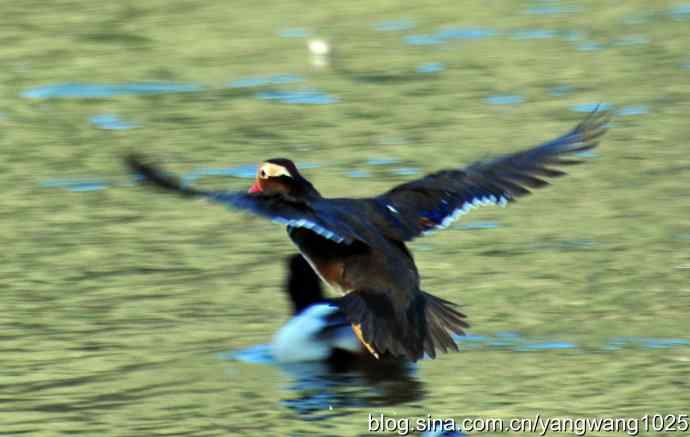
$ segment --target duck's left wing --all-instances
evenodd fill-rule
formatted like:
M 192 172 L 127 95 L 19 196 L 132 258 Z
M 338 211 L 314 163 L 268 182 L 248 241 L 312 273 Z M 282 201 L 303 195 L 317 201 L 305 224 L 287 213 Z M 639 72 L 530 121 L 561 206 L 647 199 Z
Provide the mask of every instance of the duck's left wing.
M 440 171 L 414 181 L 400 185 L 373 199 L 384 219 L 377 223 L 383 232 L 391 238 L 407 241 L 427 232 L 447 227 L 458 217 L 476 207 L 490 204 L 503 206 L 519 197 L 529 194 L 531 190 L 549 185 L 545 178 L 555 178 L 567 174 L 557 167 L 583 162 L 572 157 L 576 153 L 586 151 L 596 147 L 599 137 L 605 133 L 608 113 L 604 111 L 595 111 L 571 131 L 555 139 L 529 149 L 488 161 L 479 161 L 467 167 Z
M 354 228 L 352 220 L 348 220 L 348 212 L 344 211 L 342 205 L 325 200 L 317 201 L 310 201 L 296 198 L 279 193 L 273 194 L 234 192 L 203 190 L 184 185 L 179 178 L 166 172 L 135 155 L 126 157 L 126 162 L 130 169 L 145 182 L 165 190 L 174 192 L 184 196 L 202 198 L 256 214 L 280 224 L 295 227 L 307 228 L 325 238 L 338 243 L 350 244 L 356 241 L 366 241 L 360 232 Z

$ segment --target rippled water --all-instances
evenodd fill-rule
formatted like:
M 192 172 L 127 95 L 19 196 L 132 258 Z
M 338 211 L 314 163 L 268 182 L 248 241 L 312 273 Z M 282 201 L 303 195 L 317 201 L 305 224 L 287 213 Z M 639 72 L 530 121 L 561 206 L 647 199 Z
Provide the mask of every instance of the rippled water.
M 198 436 L 243 435 L 318 436 L 367 435 L 367 416 L 411 417 L 628 416 L 685 411 L 690 404 L 689 283 L 690 224 L 688 210 L 688 2 L 660 4 L 627 0 L 612 5 L 563 1 L 507 2 L 494 11 L 481 2 L 401 5 L 391 2 L 246 4 L 153 2 L 139 5 L 77 3 L 43 8 L 19 2 L 4 5 L 0 113 L 4 193 L 0 221 L 6 257 L 0 267 L 3 289 L 0 301 L 0 433 L 11 435 Z M 461 351 L 417 363 L 368 361 L 354 365 L 277 364 L 268 345 L 274 332 L 291 316 L 283 288 L 285 257 L 295 252 L 280 227 L 213 205 L 163 195 L 143 187 L 123 167 L 122 156 L 137 151 L 181 176 L 186 184 L 246 191 L 262 158 L 292 157 L 307 177 L 328 196 L 368 196 L 441 168 L 454 167 L 547 140 L 570 129 L 597 106 L 612 110 L 615 117 L 600 149 L 579 154 L 588 163 L 566 169 L 570 175 L 504 209 L 481 208 L 436 235 L 410 242 L 426 290 L 458 303 L 472 325 L 465 337 L 456 337 Z M 330 67 L 315 69 L 310 65 L 306 39 L 316 35 L 332 44 Z

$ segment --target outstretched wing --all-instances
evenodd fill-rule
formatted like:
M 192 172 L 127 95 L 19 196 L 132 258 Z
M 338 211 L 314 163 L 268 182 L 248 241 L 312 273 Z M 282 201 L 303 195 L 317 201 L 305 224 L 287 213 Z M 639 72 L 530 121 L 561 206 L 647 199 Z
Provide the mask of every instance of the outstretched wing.
M 503 206 L 519 197 L 529 194 L 531 190 L 549 185 L 545 178 L 555 178 L 567 174 L 556 167 L 582 163 L 570 155 L 589 150 L 597 146 L 599 138 L 605 133 L 608 116 L 608 112 L 596 110 L 571 131 L 560 137 L 533 148 L 487 161 L 480 161 L 464 168 L 440 171 L 414 181 L 400 185 L 374 199 L 381 211 L 385 211 L 385 221 L 379 224 L 388 237 L 407 241 L 427 232 L 445 228 L 461 215 L 478 206 L 490 204 Z
M 274 194 L 212 191 L 202 190 L 186 186 L 175 176 L 170 174 L 134 155 L 126 157 L 126 162 L 130 169 L 141 177 L 143 181 L 165 190 L 175 192 L 183 196 L 203 198 L 239 209 L 248 211 L 278 223 L 292 227 L 300 227 L 309 229 L 325 238 L 339 243 L 350 244 L 357 240 L 362 242 L 367 241 L 353 225 L 353 221 L 347 219 L 355 214 L 347 211 L 347 205 L 336 202 L 330 202 L 325 199 L 312 201 L 302 200 L 279 193 Z

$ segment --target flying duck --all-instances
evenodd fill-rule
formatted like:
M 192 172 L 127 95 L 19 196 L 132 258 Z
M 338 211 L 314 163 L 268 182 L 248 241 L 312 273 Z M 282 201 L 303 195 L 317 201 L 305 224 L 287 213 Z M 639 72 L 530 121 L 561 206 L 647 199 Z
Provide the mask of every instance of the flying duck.
M 421 290 L 419 272 L 405 243 L 435 230 L 445 228 L 460 216 L 481 205 L 506 205 L 538 188 L 548 185 L 547 179 L 566 175 L 559 167 L 581 163 L 576 154 L 594 148 L 606 130 L 608 112 L 596 110 L 570 132 L 532 148 L 490 160 L 478 161 L 465 167 L 442 170 L 397 186 L 382 194 L 367 198 L 326 198 L 302 175 L 293 162 L 286 158 L 269 159 L 259 164 L 255 181 L 247 192 L 209 191 L 185 185 L 177 178 L 134 155 L 127 157 L 128 166 L 148 183 L 190 197 L 203 198 L 262 216 L 287 227 L 288 235 L 308 263 L 329 286 L 343 295 L 329 301 L 344 313 L 356 336 L 372 355 L 404 356 L 413 362 L 426 355 L 434 359 L 437 350 L 444 352 L 459 349 L 450 334 L 462 335 L 468 326 L 464 315 L 452 303 Z

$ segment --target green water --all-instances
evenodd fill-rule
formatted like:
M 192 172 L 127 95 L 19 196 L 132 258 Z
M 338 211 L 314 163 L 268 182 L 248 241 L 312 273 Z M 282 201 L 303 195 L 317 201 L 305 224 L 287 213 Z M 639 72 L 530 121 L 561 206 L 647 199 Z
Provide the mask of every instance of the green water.
M 393 1 L 329 2 L 214 2 L 164 1 L 99 3 L 80 1 L 0 3 L 0 176 L 3 188 L 0 234 L 5 256 L 0 266 L 0 433 L 12 435 L 364 435 L 369 412 L 400 417 L 529 416 L 638 416 L 656 413 L 687 413 L 690 402 L 690 348 L 603 347 L 617 336 L 688 339 L 690 324 L 690 126 L 689 21 L 677 2 L 583 1 L 561 16 L 528 12 L 544 2 L 418 1 L 403 7 Z M 453 229 L 412 243 L 426 290 L 462 304 L 478 336 L 512 331 L 528 337 L 574 343 L 575 349 L 518 352 L 482 346 L 421 363 L 408 385 L 377 385 L 334 378 L 335 387 L 295 386 L 299 378 L 274 366 L 227 359 L 225 353 L 265 343 L 290 314 L 281 289 L 284 256 L 294 252 L 281 227 L 248 216 L 131 186 L 120 160 L 127 151 L 139 151 L 178 171 L 249 164 L 278 155 L 319 166 L 304 172 L 326 196 L 371 195 L 415 176 L 398 175 L 400 168 L 430 170 L 532 145 L 563 133 L 583 117 L 572 106 L 605 101 L 617 109 L 644 105 L 646 113 L 616 117 L 596 156 L 550 188 L 505 209 L 482 207 L 459 223 L 496 222 L 495 229 Z M 150 81 L 197 84 L 203 91 L 91 99 L 77 98 L 30 99 L 21 94 L 34 87 L 66 82 L 119 84 Z M 292 73 L 305 81 L 269 86 L 269 90 L 319 90 L 338 99 L 333 105 L 292 105 L 253 97 L 267 88 L 226 88 L 234 79 Z M 477 39 L 450 39 L 434 45 L 407 45 L 404 36 L 434 34 L 445 26 L 493 28 L 495 35 Z M 296 27 L 329 40 L 333 48 L 331 69 L 312 68 L 304 37 L 288 38 L 279 35 Z M 77 192 L 43 186 L 48 179 L 104 179 L 112 185 L 104 190 Z M 98 114 L 113 114 L 139 127 L 104 131 L 88 121 Z M 330 409 L 305 416 L 294 404 L 325 394 Z M 204 178 L 200 184 L 245 190 L 251 180 L 235 178 Z M 415 20 L 415 29 L 379 32 L 373 24 L 403 18 Z M 523 102 L 496 106 L 485 99 L 494 96 L 520 96 Z M 442 63 L 442 72 L 416 73 L 417 66 Z M 396 158 L 397 162 L 379 166 L 365 164 L 369 158 Z M 398 403 L 378 394 L 387 388 L 401 396 Z M 553 96 L 552 87 L 571 86 L 564 95 Z M 369 177 L 351 178 L 352 170 L 366 171 Z

